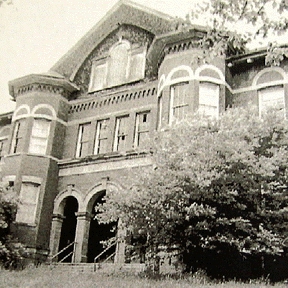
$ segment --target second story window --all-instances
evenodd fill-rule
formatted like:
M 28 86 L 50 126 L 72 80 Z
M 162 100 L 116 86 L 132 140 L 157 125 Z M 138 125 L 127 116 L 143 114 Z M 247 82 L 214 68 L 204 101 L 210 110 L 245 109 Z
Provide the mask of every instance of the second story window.
M 184 119 L 187 116 L 189 107 L 189 86 L 187 82 L 183 82 L 185 83 L 180 83 L 175 85 L 171 87 L 170 101 L 170 105 L 169 124 L 170 124 L 174 121 L 180 121 Z
M 128 115 L 126 116 L 116 118 L 115 136 L 114 140 L 113 151 L 123 151 L 127 150 L 127 145 L 128 127 L 128 121 L 129 117 Z
M 34 153 L 44 155 L 46 154 L 47 146 L 49 137 L 50 127 L 50 121 L 43 119 L 34 119 L 34 120 L 31 137 L 30 142 L 29 151 L 30 153 Z
M 96 132 L 95 143 L 94 150 L 94 154 L 99 154 L 106 153 L 107 151 L 108 132 L 108 119 L 104 119 L 106 120 L 101 120 L 97 121 Z
M 141 113 L 137 113 L 136 118 L 135 128 L 134 145 L 135 149 L 137 147 L 144 147 L 147 142 L 149 139 L 149 126 L 150 120 L 149 122 L 150 117 L 149 112 L 143 112 Z
M 11 148 L 11 153 L 14 153 L 23 152 L 25 142 L 26 130 L 26 120 L 24 119 L 20 119 L 22 120 L 18 120 L 15 124 L 12 141 Z
M 199 113 L 207 116 L 212 117 L 218 118 L 219 114 L 219 85 L 213 83 L 207 82 L 201 82 L 199 85 Z
M 280 112 L 283 116 L 285 113 L 285 98 L 284 87 L 281 85 L 277 86 L 273 86 L 266 88 L 264 88 L 258 91 L 259 101 L 259 111 L 260 115 L 265 112 L 270 108 L 274 108 L 279 109 L 279 114 Z
M 89 153 L 89 145 L 90 135 L 91 123 L 84 123 L 86 124 L 81 124 L 79 127 L 78 137 L 76 151 L 76 157 L 84 157 L 88 155 Z

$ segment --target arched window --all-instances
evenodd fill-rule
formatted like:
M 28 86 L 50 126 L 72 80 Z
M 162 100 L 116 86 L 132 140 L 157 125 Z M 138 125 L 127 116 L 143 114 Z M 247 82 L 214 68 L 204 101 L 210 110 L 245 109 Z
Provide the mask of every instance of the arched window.
M 31 135 L 30 139 L 29 152 L 34 154 L 45 155 L 47 151 L 48 142 L 49 138 L 50 131 L 51 121 L 52 120 L 56 119 L 56 113 L 53 107 L 48 104 L 39 104 L 32 109 L 32 116 L 34 117 Z
M 285 115 L 285 97 L 284 84 L 287 79 L 285 78 L 287 77 L 285 72 L 282 68 L 278 67 L 269 67 L 271 68 L 266 68 L 262 70 L 254 77 L 253 82 L 253 86 L 255 86 L 258 92 L 259 110 L 259 115 L 263 114 L 270 108 L 274 108 L 279 109 L 279 114 Z
M 99 90 L 139 80 L 144 78 L 145 72 L 146 47 L 132 47 L 130 43 L 126 40 L 121 40 L 113 46 L 111 48 L 108 56 L 93 60 L 91 71 L 91 75 L 89 87 L 89 92 L 99 91 Z
M 129 44 L 125 42 L 120 42 L 119 44 L 110 51 L 109 59 L 108 78 L 108 86 L 116 86 L 125 83 L 127 77 L 127 73 L 129 54 Z

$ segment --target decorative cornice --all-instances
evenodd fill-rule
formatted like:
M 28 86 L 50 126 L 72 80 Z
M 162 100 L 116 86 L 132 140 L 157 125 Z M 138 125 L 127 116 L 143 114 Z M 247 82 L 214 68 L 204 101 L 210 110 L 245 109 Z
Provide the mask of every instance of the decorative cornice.
M 15 99 L 19 95 L 33 91 L 46 91 L 56 93 L 61 95 L 69 99 L 70 94 L 80 89 L 76 85 L 65 78 L 59 74 L 52 71 L 51 72 L 40 74 L 32 74 L 9 81 L 9 92 L 11 96 Z
M 168 44 L 163 50 L 161 54 L 160 59 L 163 57 L 165 57 L 167 55 L 176 53 L 193 49 L 199 47 L 199 39 L 201 34 L 200 31 L 198 37 L 195 38 L 195 36 L 192 38 L 181 41 L 177 43 Z
M 42 92 L 48 92 L 60 95 L 66 98 L 68 98 L 70 94 L 70 92 L 69 92 L 62 87 L 56 86 L 54 86 L 50 84 L 44 84 L 32 83 L 34 84 L 27 85 L 20 87 L 16 90 L 14 94 L 15 96 L 16 97 L 20 95 L 25 94 L 31 92 L 39 91 Z
M 71 114 L 87 110 L 95 109 L 100 108 L 104 106 L 113 105 L 118 103 L 123 102 L 129 101 L 141 98 L 157 95 L 157 82 L 153 82 L 153 85 L 148 85 L 145 87 L 141 87 L 141 89 L 137 88 L 139 89 L 133 91 L 129 90 L 124 91 L 121 93 L 117 93 L 110 95 L 103 96 L 95 99 L 95 98 L 79 102 L 79 99 L 75 104 L 71 103 L 71 105 L 68 113 Z

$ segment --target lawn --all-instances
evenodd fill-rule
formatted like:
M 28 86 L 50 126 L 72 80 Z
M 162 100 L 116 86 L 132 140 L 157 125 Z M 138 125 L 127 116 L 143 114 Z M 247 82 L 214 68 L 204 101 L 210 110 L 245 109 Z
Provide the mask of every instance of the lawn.
M 134 288 L 149 287 L 182 288 L 190 287 L 201 288 L 225 287 L 229 288 L 252 287 L 258 288 L 263 287 L 287 288 L 287 284 L 278 284 L 270 285 L 259 282 L 250 283 L 250 284 L 232 282 L 218 283 L 213 283 L 206 280 L 205 277 L 197 277 L 193 276 L 183 279 L 174 279 L 168 278 L 160 280 L 154 280 L 132 275 L 117 274 L 111 275 L 107 275 L 96 273 L 87 273 L 58 271 L 55 269 L 51 269 L 48 267 L 42 267 L 38 268 L 28 268 L 22 271 L 12 271 L 0 270 L 0 288 L 10 288 L 14 287 L 27 288 L 33 287 L 42 288 L 48 287 L 59 288 L 73 288 L 77 287 L 84 288 L 90 288 L 94 287 L 101 288 Z

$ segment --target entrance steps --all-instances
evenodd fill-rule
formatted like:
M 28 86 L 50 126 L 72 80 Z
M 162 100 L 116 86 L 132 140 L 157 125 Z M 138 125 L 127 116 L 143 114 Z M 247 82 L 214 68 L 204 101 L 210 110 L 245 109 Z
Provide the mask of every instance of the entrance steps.
M 135 263 L 116 264 L 114 263 L 96 263 L 94 266 L 94 263 L 52 263 L 49 265 L 51 269 L 56 269 L 57 271 L 83 273 L 102 273 L 106 274 L 117 273 L 122 273 L 120 272 L 126 273 L 137 274 L 145 270 L 145 264 Z

